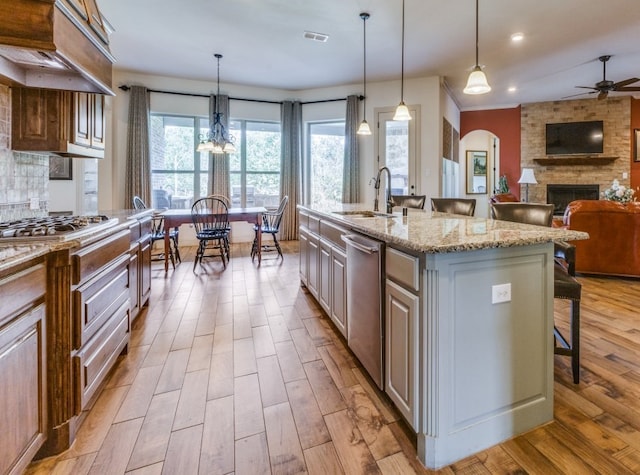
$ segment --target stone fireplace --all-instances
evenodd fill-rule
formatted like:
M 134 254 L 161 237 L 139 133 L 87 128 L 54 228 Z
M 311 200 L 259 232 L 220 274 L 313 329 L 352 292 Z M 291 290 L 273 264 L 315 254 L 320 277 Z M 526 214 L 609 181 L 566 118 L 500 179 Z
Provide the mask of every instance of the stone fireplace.
M 578 195 L 568 195 L 563 198 L 552 199 L 547 196 L 547 185 L 577 186 L 576 191 L 584 185 L 591 186 L 595 185 L 591 192 L 594 199 L 599 199 L 599 191 L 609 188 L 613 180 L 617 179 L 625 186 L 630 186 L 631 150 L 631 105 L 629 96 L 618 96 L 604 100 L 586 99 L 527 104 L 521 106 L 521 167 L 533 168 L 538 185 L 529 185 L 529 201 L 541 203 L 553 203 L 557 205 L 556 214 L 563 214 L 566 205 L 564 201 L 587 198 L 582 194 L 584 190 L 580 190 Z M 547 156 L 545 148 L 545 123 L 603 120 L 604 128 L 604 144 L 603 153 L 592 156 L 583 155 L 561 156 Z M 559 194 L 568 194 L 566 190 L 558 189 Z M 520 191 L 523 196 L 524 185 Z
M 598 184 L 547 184 L 547 203 L 554 203 L 554 216 L 563 216 L 567 205 L 572 201 L 577 200 L 598 200 L 600 193 Z

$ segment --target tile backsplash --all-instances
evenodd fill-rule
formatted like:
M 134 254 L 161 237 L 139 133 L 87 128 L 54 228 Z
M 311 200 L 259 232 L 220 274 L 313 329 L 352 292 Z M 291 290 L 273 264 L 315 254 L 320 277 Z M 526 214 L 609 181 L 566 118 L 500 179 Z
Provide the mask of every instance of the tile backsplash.
M 47 214 L 48 206 L 48 185 L 49 163 L 48 155 L 11 151 L 10 147 L 11 135 L 11 118 L 10 89 L 6 86 L 0 84 L 0 221 L 8 221 L 21 218 L 43 216 Z

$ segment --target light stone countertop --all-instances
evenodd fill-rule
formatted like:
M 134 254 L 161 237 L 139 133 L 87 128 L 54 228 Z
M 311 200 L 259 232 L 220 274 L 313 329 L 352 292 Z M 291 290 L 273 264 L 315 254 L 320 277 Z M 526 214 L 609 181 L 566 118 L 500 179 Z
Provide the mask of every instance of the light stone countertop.
M 382 212 L 381 216 L 369 217 L 360 217 L 356 214 L 339 214 L 361 211 L 371 211 L 373 206 L 365 204 L 336 204 L 331 206 L 321 207 L 298 205 L 298 208 L 316 213 L 332 221 L 393 245 L 416 251 L 430 254 L 467 251 L 500 247 L 522 246 L 548 242 L 582 240 L 590 238 L 587 233 L 559 228 L 544 227 L 496 220 L 441 213 L 424 210 L 408 209 L 408 216 L 402 216 L 401 211 L 396 207 L 392 216 Z
M 117 210 L 97 213 L 109 216 L 109 220 L 99 224 L 68 235 L 61 235 L 57 238 L 52 239 L 22 238 L 11 238 L 0 240 L 0 273 L 6 270 L 47 253 L 89 245 L 119 231 L 129 228 L 128 220 L 154 214 L 152 209 L 147 210 Z
M 0 244 L 0 273 L 15 266 L 21 265 L 26 262 L 46 254 L 51 250 L 48 244 L 40 242 L 32 242 L 34 243 L 22 244 Z

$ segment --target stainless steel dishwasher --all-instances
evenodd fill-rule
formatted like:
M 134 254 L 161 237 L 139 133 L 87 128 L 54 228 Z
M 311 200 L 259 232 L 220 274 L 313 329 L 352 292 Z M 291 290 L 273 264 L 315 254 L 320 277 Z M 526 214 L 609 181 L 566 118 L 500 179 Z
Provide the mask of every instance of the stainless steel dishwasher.
M 384 243 L 358 234 L 349 234 L 341 237 L 346 244 L 347 256 L 347 340 L 349 348 L 357 357 L 379 388 L 383 389 L 384 380 L 383 375 L 383 331 L 384 327 L 382 298 L 383 280 L 383 264 Z

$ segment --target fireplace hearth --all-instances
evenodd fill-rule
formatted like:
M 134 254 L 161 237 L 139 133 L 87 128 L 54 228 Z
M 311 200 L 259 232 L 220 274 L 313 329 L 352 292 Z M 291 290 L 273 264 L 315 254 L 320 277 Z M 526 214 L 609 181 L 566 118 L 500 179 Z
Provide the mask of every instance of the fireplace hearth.
M 562 216 L 568 204 L 575 200 L 599 200 L 599 184 L 582 185 L 572 184 L 551 184 L 547 186 L 547 203 L 554 203 L 554 216 Z

